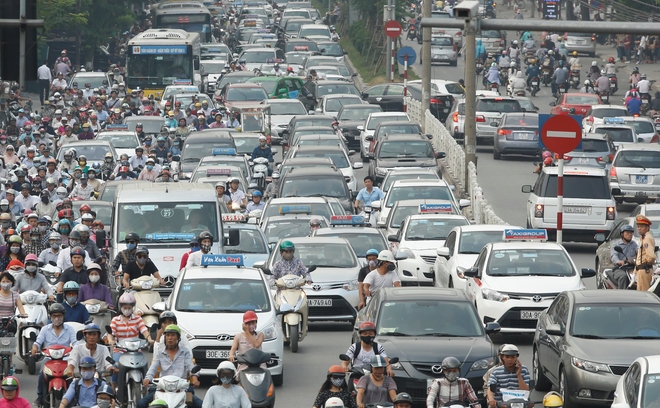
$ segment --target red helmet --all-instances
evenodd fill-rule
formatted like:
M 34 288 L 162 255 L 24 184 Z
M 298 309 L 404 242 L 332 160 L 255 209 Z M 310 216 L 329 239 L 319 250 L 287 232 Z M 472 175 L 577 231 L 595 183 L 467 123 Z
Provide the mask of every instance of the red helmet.
M 358 332 L 361 333 L 365 331 L 375 331 L 376 329 L 375 324 L 369 321 L 366 321 L 362 323 L 359 326 Z
M 81 206 L 79 210 L 80 212 L 85 211 L 91 211 L 91 207 L 90 209 L 89 205 L 85 204 Z
M 328 375 L 337 374 L 344 374 L 347 372 L 346 371 L 343 366 L 339 365 L 334 365 L 330 366 L 327 373 Z
M 614 57 L 609 57 L 608 62 L 610 63 L 614 63 L 615 61 Z
M 294 67 L 288 66 L 287 69 L 288 72 L 292 72 L 294 71 L 293 68 Z
M 546 150 L 542 153 L 542 157 L 543 159 L 550 158 L 552 157 L 552 153 L 551 152 Z
M 550 157 L 548 157 L 544 159 L 543 164 L 547 166 L 553 164 L 553 159 Z
M 254 322 L 252 321 L 256 322 L 258 319 L 258 318 L 255 312 L 250 310 L 248 311 L 246 311 L 243 316 L 243 323 Z

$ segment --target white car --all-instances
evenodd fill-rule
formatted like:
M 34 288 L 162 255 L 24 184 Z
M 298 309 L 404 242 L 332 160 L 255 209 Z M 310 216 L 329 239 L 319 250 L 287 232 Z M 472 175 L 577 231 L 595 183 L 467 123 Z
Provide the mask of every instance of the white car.
M 334 148 L 327 146 L 302 145 L 304 146 L 297 146 L 291 149 L 288 157 L 293 158 L 317 158 L 321 159 L 326 157 L 330 157 L 335 167 L 342 172 L 350 191 L 358 191 L 357 186 L 357 180 L 355 176 L 354 169 L 359 169 L 363 167 L 363 163 L 359 161 L 351 163 L 345 148 L 338 146 Z
M 553 242 L 547 242 L 547 231 L 540 229 L 511 229 L 505 231 L 505 242 L 488 243 L 481 251 L 474 266 L 463 272 L 467 279 L 466 288 L 468 296 L 475 304 L 479 317 L 484 323 L 497 322 L 501 327 L 501 332 L 516 333 L 534 333 L 540 313 L 548 307 L 559 293 L 565 291 L 586 289 L 581 277 L 595 277 L 594 269 L 583 269 L 581 274 L 563 246 Z
M 199 87 L 194 85 L 168 85 L 164 90 L 163 94 L 159 103 L 159 107 L 161 111 L 164 111 L 166 102 L 172 98 L 176 94 L 185 94 L 183 93 L 192 94 L 199 94 Z
M 487 224 L 456 226 L 449 234 L 443 246 L 438 247 L 436 252 L 437 256 L 433 267 L 434 279 L 434 285 L 438 287 L 453 288 L 465 290 L 466 286 L 466 280 L 463 272 L 471 267 L 475 262 L 481 250 L 487 243 L 503 241 L 505 229 L 515 229 L 519 228 L 505 225 Z
M 455 81 L 435 79 L 431 79 L 431 93 L 437 93 L 450 94 L 456 98 L 464 98 L 465 94 L 465 90 L 459 83 Z M 422 84 L 422 80 L 415 80 L 407 82 L 413 84 Z
M 398 258 L 402 258 L 397 263 L 397 269 L 402 285 L 433 285 L 433 268 L 436 258 L 436 250 L 443 245 L 448 234 L 454 227 L 468 225 L 469 221 L 463 215 L 449 214 L 418 214 L 407 216 L 404 220 L 397 234 L 388 236 L 389 241 L 394 243 L 399 248 L 392 248 Z
M 368 161 L 370 142 L 373 137 L 376 128 L 381 122 L 388 121 L 410 121 L 409 116 L 403 112 L 376 112 L 369 114 L 364 125 L 358 125 L 357 129 L 360 131 L 360 146 L 361 144 L 360 153 L 363 161 Z
M 582 121 L 583 132 L 588 133 L 592 132 L 595 125 L 603 124 L 606 118 L 612 118 L 616 117 L 627 116 L 628 112 L 626 107 L 622 105 L 597 104 L 590 106 Z
M 323 96 L 320 100 L 316 109 L 316 113 L 319 113 L 325 115 L 337 116 L 338 113 L 342 106 L 347 105 L 360 104 L 364 104 L 364 102 L 359 96 L 352 94 L 329 94 Z
M 632 126 L 637 134 L 637 141 L 640 143 L 660 143 L 660 137 L 655 127 L 655 123 L 653 119 L 647 116 L 626 116 L 621 118 L 626 125 Z
M 614 393 L 614 399 L 611 408 L 639 408 L 656 406 L 658 401 L 660 401 L 660 355 L 642 356 L 634 360 L 625 373 L 618 380 Z
M 118 155 L 126 154 L 130 157 L 135 154 L 135 148 L 141 145 L 140 141 L 135 131 L 128 131 L 128 125 L 108 125 L 109 129 L 121 129 L 117 127 L 113 128 L 113 126 L 122 126 L 123 130 L 111 130 L 99 132 L 96 137 L 96 140 L 108 141 L 114 148 Z
M 258 317 L 257 331 L 265 334 L 261 349 L 266 353 L 278 356 L 266 363 L 275 384 L 283 384 L 283 340 L 279 323 L 279 319 L 269 287 L 269 282 L 260 270 L 243 267 L 243 255 L 210 255 L 202 260 L 202 265 L 210 265 L 185 268 L 180 274 L 171 295 L 164 305 L 164 309 L 174 311 L 183 336 L 189 341 L 196 364 L 202 368 L 200 375 L 215 376 L 217 367 L 220 362 L 228 359 L 234 336 L 242 331 L 243 315 L 247 310 L 254 310 Z

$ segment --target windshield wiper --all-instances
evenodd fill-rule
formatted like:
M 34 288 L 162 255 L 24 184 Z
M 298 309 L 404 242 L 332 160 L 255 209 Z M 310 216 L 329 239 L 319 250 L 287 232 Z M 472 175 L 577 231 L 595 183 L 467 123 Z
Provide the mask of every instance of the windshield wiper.
M 604 339 L 605 337 L 600 336 L 591 334 L 574 334 L 573 337 L 588 339 Z
M 381 333 L 380 335 L 394 336 L 398 336 L 403 337 L 411 336 L 410 334 L 399 332 L 389 332 L 387 333 Z
M 615 337 L 615 339 L 656 339 L 660 338 L 660 336 L 658 335 L 639 335 L 635 336 L 629 336 Z
M 463 335 L 462 335 L 446 333 L 424 333 L 426 334 L 421 334 L 418 336 L 431 337 L 467 337 Z M 473 337 L 471 336 L 466 336 L 469 337 Z

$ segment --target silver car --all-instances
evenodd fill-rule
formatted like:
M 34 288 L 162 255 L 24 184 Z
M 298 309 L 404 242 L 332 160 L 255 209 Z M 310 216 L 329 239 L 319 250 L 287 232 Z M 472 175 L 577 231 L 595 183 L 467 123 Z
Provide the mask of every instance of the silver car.
M 450 35 L 433 35 L 431 39 L 431 64 L 438 63 L 446 63 L 452 66 L 457 66 L 457 47 Z
M 609 173 L 610 183 L 612 194 L 618 203 L 625 202 L 635 202 L 639 203 L 654 202 L 660 195 L 660 145 L 654 144 L 623 144 L 619 146 Z
M 595 36 L 589 33 L 568 33 L 566 37 L 565 45 L 569 52 L 576 51 L 581 54 L 586 54 L 590 56 L 596 56 L 596 45 Z

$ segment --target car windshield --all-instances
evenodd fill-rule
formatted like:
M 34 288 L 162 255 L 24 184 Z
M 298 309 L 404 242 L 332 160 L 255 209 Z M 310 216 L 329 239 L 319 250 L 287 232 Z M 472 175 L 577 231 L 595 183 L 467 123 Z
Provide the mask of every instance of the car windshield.
M 301 103 L 278 103 L 275 101 L 271 101 L 268 105 L 271 109 L 271 116 L 276 115 L 303 115 L 307 113 L 303 104 Z
M 106 153 L 111 152 L 110 148 L 106 145 L 94 144 L 84 144 L 86 145 L 77 144 L 75 147 L 78 156 L 82 155 L 86 156 L 88 162 L 102 162 Z M 68 149 L 60 149 L 57 159 L 60 163 L 63 159 L 64 151 Z
M 157 203 L 139 203 L 121 204 L 116 215 L 118 228 L 116 236 L 123 237 L 130 232 L 135 232 L 142 238 L 142 242 L 148 243 L 178 243 L 183 242 L 187 243 L 202 231 L 210 231 L 213 236 L 218 237 L 217 206 L 217 202 L 203 202 L 185 203 L 159 202 Z
M 242 88 L 233 87 L 228 90 L 226 98 L 227 101 L 261 101 L 268 98 L 266 91 L 262 87 Z
M 446 337 L 483 337 L 483 329 L 471 304 L 467 302 L 456 302 L 436 300 L 403 300 L 401 301 L 389 301 L 381 303 L 377 324 L 377 336 L 413 336 Z M 441 315 L 442 319 L 437 318 Z
M 564 194 L 564 198 L 572 198 L 599 199 L 606 200 L 611 198 L 609 186 L 606 176 L 592 176 L 570 175 L 565 174 L 563 178 L 564 182 L 563 188 Z M 557 175 L 549 175 L 546 188 L 542 195 L 545 197 L 557 197 Z
M 522 110 L 520 105 L 517 100 L 504 100 L 500 98 L 493 99 L 478 99 L 477 104 L 476 111 L 481 112 L 496 112 L 500 113 L 517 112 L 521 112 Z
M 347 268 L 357 267 L 357 261 L 349 246 L 344 244 L 321 242 L 317 243 L 311 242 L 305 242 L 303 243 L 295 243 L 295 256 L 301 259 L 306 266 L 314 265 L 318 267 Z M 281 253 L 278 251 L 275 255 L 274 263 L 281 259 Z
M 655 128 L 653 123 L 649 121 L 643 120 L 636 120 L 632 121 L 624 121 L 625 124 L 633 127 L 638 134 L 655 133 Z
M 235 147 L 231 138 L 219 138 L 219 140 L 209 145 L 207 141 L 201 141 L 198 143 L 189 143 L 185 145 L 182 154 L 184 162 L 198 162 L 201 158 L 210 154 L 214 148 L 233 148 Z
M 330 118 L 315 118 L 312 116 L 305 118 L 300 118 L 295 121 L 295 128 L 310 126 L 322 127 L 326 126 L 331 129 L 334 119 Z
M 491 252 L 488 262 L 486 271 L 489 276 L 574 276 L 576 273 L 568 257 L 564 251 L 548 249 L 499 249 Z
M 406 240 L 444 240 L 452 229 L 456 226 L 466 225 L 468 222 L 464 219 L 412 219 L 408 224 L 405 237 Z
M 609 152 L 609 147 L 607 141 L 603 139 L 599 140 L 600 139 L 587 139 L 583 138 L 580 144 L 573 152 Z
M 621 151 L 617 156 L 612 166 L 619 167 L 648 168 L 652 168 L 656 169 L 660 168 L 660 151 L 646 151 L 642 150 L 638 151 L 634 150 L 628 151 Z
M 317 98 L 321 98 L 323 96 L 331 94 L 349 94 L 360 95 L 355 85 L 349 83 L 343 84 L 336 84 L 326 85 L 319 82 L 317 89 Z
M 603 134 L 612 139 L 612 141 L 617 142 L 630 143 L 634 142 L 634 137 L 632 129 L 628 128 L 598 128 L 593 131 L 599 134 Z
M 412 199 L 423 201 L 424 200 L 448 200 L 452 201 L 453 199 L 451 191 L 448 186 L 396 186 L 391 188 L 388 192 L 386 207 L 392 207 L 396 201 Z
M 189 279 L 184 281 L 179 288 L 174 309 L 176 311 L 197 313 L 228 312 L 243 313 L 249 310 L 257 312 L 265 312 L 270 311 L 270 294 L 267 290 L 266 285 L 260 280 L 228 279 L 208 279 Z
M 375 106 L 365 105 L 365 107 L 355 108 L 357 107 L 352 107 L 349 109 L 341 109 L 338 115 L 338 121 L 365 121 L 369 114 L 376 112 L 381 112 L 382 110 L 380 106 L 374 105 Z
M 309 218 L 293 218 L 283 220 L 279 220 L 267 223 L 264 232 L 268 239 L 268 243 L 275 243 L 284 238 L 299 237 L 305 237 L 310 235 L 311 231 L 309 223 Z M 327 227 L 328 225 L 324 218 L 321 223 L 321 227 Z
M 247 51 L 243 53 L 239 59 L 244 59 L 246 63 L 267 63 L 275 59 L 275 51 Z
M 372 116 L 365 128 L 369 130 L 375 130 L 378 125 L 383 122 L 388 121 L 409 121 L 410 119 L 405 115 L 391 115 L 389 116 Z
M 344 51 L 339 43 L 326 43 L 322 45 L 321 50 L 321 54 L 331 56 L 340 57 L 344 55 Z
M 248 154 L 249 156 L 253 151 L 259 144 L 258 138 L 252 137 L 241 137 L 239 132 L 233 135 L 234 142 L 236 147 L 236 151 L 238 155 Z
M 301 29 L 299 33 L 299 37 L 320 36 L 330 38 L 330 33 L 327 27 L 322 25 L 317 26 L 319 27 L 307 28 L 305 28 Z
M 353 250 L 359 258 L 365 257 L 368 250 L 373 248 L 379 251 L 387 249 L 387 245 L 383 237 L 380 233 L 349 233 L 341 234 L 341 228 L 333 228 L 334 233 L 330 234 L 318 234 L 319 236 L 330 237 L 345 238 L 349 243 Z
M 460 234 L 460 239 L 458 253 L 463 254 L 479 254 L 483 247 L 488 243 L 502 241 L 503 237 L 503 231 L 467 231 Z
M 202 62 L 201 63 L 201 71 L 202 75 L 213 74 L 220 74 L 224 68 L 225 63 L 213 61 L 214 62 L 208 61 L 204 61 Z
M 127 134 L 104 132 L 100 132 L 97 137 L 97 140 L 104 140 L 109 142 L 116 149 L 133 149 L 139 145 L 138 140 L 135 134 Z
M 340 152 L 331 152 L 323 153 L 314 151 L 316 152 L 298 152 L 295 157 L 300 158 L 308 158 L 312 157 L 317 158 L 324 158 L 329 157 L 332 161 L 336 168 L 341 169 L 350 167 L 347 159 L 344 153 Z
M 247 253 L 258 254 L 264 254 L 269 253 L 261 233 L 258 230 L 254 229 L 239 228 L 239 239 L 240 237 L 239 245 L 235 246 L 224 245 L 224 253 L 229 254 L 243 254 Z
M 501 33 L 497 30 L 481 30 L 481 34 L 477 36 L 484 38 L 498 38 L 496 39 L 502 38 L 502 37 Z
M 126 118 L 125 122 L 128 126 L 129 130 L 135 130 L 137 123 L 142 123 L 143 127 L 143 131 L 146 133 L 160 133 L 161 129 L 164 124 L 164 119 L 160 118 L 156 120 L 143 120 L 147 118 L 143 116 L 134 116 Z
M 660 309 L 657 305 L 631 304 L 580 304 L 575 306 L 570 327 L 570 334 L 575 337 L 589 338 L 628 339 L 651 338 L 656 339 L 660 338 Z
M 361 103 L 361 99 L 357 96 L 353 98 L 351 97 L 331 98 L 327 100 L 325 108 L 326 111 L 334 112 L 338 112 L 342 106 L 350 104 L 357 104 Z
M 433 146 L 428 142 L 395 141 L 389 141 L 385 140 L 380 146 L 378 158 L 382 159 L 401 158 L 434 158 Z
M 447 92 L 451 94 L 464 94 L 465 90 L 462 88 L 460 84 L 451 82 L 453 83 L 445 83 L 445 87 Z
M 374 137 L 379 138 L 383 135 L 400 134 L 417 134 L 421 133 L 421 128 L 419 124 L 409 123 L 403 123 L 395 125 L 382 125 L 378 127 Z
M 85 84 L 90 84 L 90 88 L 103 88 L 107 87 L 108 81 L 106 75 L 84 75 L 76 74 L 73 78 L 71 82 L 72 85 L 77 85 L 77 89 L 83 89 L 85 86 Z
M 408 174 L 396 174 L 388 173 L 383 183 L 382 188 L 381 186 L 382 191 L 387 192 L 393 183 L 398 180 L 406 180 L 410 179 L 425 180 L 435 180 L 440 178 L 435 174 L 430 173 Z
M 294 202 L 281 205 L 267 205 L 261 219 L 265 219 L 269 217 L 282 215 L 282 208 L 292 205 L 300 205 L 311 208 L 310 215 L 317 215 L 325 217 L 326 219 L 330 219 L 333 214 L 333 212 L 328 203 L 307 203 L 301 200 L 297 200 Z
M 330 177 L 316 177 L 308 179 L 296 178 L 292 179 L 288 178 L 284 178 L 280 196 L 284 198 L 289 197 L 310 197 L 321 196 L 343 198 L 348 197 L 348 191 L 342 175 Z
M 571 105 L 592 105 L 598 103 L 598 97 L 595 95 L 566 95 L 564 103 Z
M 613 107 L 609 108 L 592 109 L 591 116 L 602 119 L 602 118 L 611 117 L 624 116 L 628 114 L 626 108 L 620 108 Z
M 660 399 L 660 373 L 654 373 L 652 374 L 648 374 L 644 376 L 642 390 L 642 401 L 640 406 L 647 407 L 651 407 L 657 404 Z
M 453 39 L 450 37 L 433 37 L 432 35 L 431 42 L 431 46 L 436 46 L 441 47 L 439 46 L 446 47 L 452 47 L 453 45 Z

